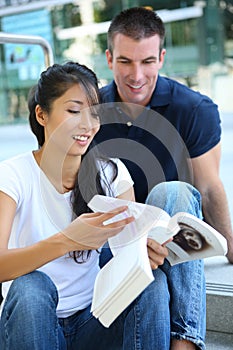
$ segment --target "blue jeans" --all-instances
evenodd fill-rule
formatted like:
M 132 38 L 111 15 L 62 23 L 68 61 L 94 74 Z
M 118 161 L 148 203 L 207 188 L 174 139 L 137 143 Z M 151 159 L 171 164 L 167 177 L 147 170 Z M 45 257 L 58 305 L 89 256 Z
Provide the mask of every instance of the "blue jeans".
M 157 269 L 153 271 L 155 281 L 149 287 L 154 288 L 156 292 L 153 302 L 158 314 L 162 314 L 166 318 L 166 322 L 155 316 L 156 324 L 154 330 L 156 333 L 156 344 L 155 349 L 170 349 L 164 345 L 170 343 L 170 338 L 181 339 L 186 339 L 196 344 L 201 350 L 205 350 L 206 316 L 206 291 L 205 284 L 204 265 L 202 260 L 198 260 L 180 264 L 171 267 L 166 259 L 164 264 Z M 202 219 L 201 202 L 201 197 L 198 191 L 191 185 L 181 182 L 173 181 L 159 184 L 152 189 L 147 198 L 146 203 L 152 205 L 159 207 L 164 210 L 172 216 L 178 212 L 184 211 Z M 100 259 L 100 266 L 103 266 L 111 257 L 111 253 L 109 249 L 103 249 Z
M 57 319 L 56 312 L 58 297 L 56 287 L 48 276 L 41 272 L 36 271 L 18 278 L 12 283 L 5 302 L 0 322 L 0 350 L 14 350 L 18 349 L 27 350 L 73 350 L 101 350 L 105 349 L 114 350 L 169 350 L 171 335 L 180 339 L 187 339 L 196 343 L 200 348 L 204 350 L 205 316 L 205 292 L 203 266 L 201 261 L 177 265 L 171 268 L 167 261 L 161 268 L 153 271 L 155 279 L 125 311 L 121 314 L 109 328 L 105 328 L 91 315 L 89 307 L 65 319 Z M 153 203 L 158 206 L 164 199 L 168 188 L 167 200 L 161 205 L 171 214 L 183 209 L 200 217 L 200 197 L 197 191 L 188 185 L 172 182 L 156 186 L 148 198 L 148 203 Z M 172 209 L 175 202 L 177 207 Z
M 167 277 L 167 283 L 170 296 L 170 313 L 171 337 L 178 339 L 186 339 L 196 344 L 201 349 L 205 349 L 205 343 L 204 345 L 206 325 L 206 291 L 205 284 L 204 265 L 203 261 L 199 260 L 178 264 L 171 267 L 167 260 L 160 268 Z M 154 205 L 163 209 L 171 216 L 182 211 L 190 213 L 199 218 L 202 218 L 201 205 L 201 198 L 199 193 L 195 188 L 188 184 L 176 181 L 158 184 L 149 194 L 146 201 L 147 204 Z M 164 297 L 166 298 L 166 292 Z

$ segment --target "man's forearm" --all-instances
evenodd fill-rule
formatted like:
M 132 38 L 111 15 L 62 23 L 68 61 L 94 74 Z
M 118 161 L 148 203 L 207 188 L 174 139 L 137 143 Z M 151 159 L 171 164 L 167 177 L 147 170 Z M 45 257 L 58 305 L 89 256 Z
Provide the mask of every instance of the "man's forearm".
M 227 239 L 228 245 L 228 252 L 227 256 L 230 262 L 233 263 L 233 235 L 230 215 L 227 198 L 223 185 L 221 183 L 213 189 L 209 189 L 206 193 L 202 194 L 202 203 L 204 220 L 212 226 L 218 231 Z

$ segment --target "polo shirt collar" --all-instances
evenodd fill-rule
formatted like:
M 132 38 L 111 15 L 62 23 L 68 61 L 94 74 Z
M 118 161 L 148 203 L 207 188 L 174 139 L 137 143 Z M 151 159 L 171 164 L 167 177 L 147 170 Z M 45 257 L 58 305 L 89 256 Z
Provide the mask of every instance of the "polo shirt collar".
M 154 91 L 151 98 L 150 105 L 151 108 L 156 107 L 164 106 L 169 104 L 170 103 L 172 98 L 171 91 L 170 87 L 169 82 L 166 78 L 159 76 L 158 77 L 155 90 Z
M 102 89 L 104 92 L 104 101 L 108 103 L 110 102 L 114 102 L 116 99 L 118 94 L 117 91 L 117 87 L 114 80 L 107 86 L 102 88 Z

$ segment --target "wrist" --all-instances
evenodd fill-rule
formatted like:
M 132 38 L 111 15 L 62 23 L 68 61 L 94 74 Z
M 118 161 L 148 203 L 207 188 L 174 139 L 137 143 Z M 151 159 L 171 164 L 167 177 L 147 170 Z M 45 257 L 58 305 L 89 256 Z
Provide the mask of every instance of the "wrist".
M 62 252 L 63 250 L 63 255 L 70 252 L 71 251 L 81 250 L 85 250 L 87 248 L 83 246 L 82 245 L 77 243 L 76 241 L 69 237 L 64 233 L 63 232 L 59 232 L 58 234 L 57 232 L 57 238 L 61 246 Z
M 74 250 L 74 241 L 73 241 L 66 236 L 63 232 L 60 232 L 56 234 L 56 238 L 59 246 L 64 255 L 69 252 Z
M 51 251 L 52 249 L 54 256 L 55 256 L 59 257 L 64 255 L 73 250 L 71 241 L 61 232 L 59 232 L 42 241 L 39 243 L 43 244 L 43 249 L 44 251 L 49 250 Z

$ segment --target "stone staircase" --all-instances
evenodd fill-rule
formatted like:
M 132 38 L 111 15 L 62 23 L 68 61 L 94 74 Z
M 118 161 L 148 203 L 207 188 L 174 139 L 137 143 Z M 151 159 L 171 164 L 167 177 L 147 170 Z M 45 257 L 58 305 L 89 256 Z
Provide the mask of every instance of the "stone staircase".
M 213 257 L 205 260 L 206 287 L 207 289 L 207 335 L 206 342 L 207 350 L 233 350 L 233 265 L 229 264 L 225 257 Z

